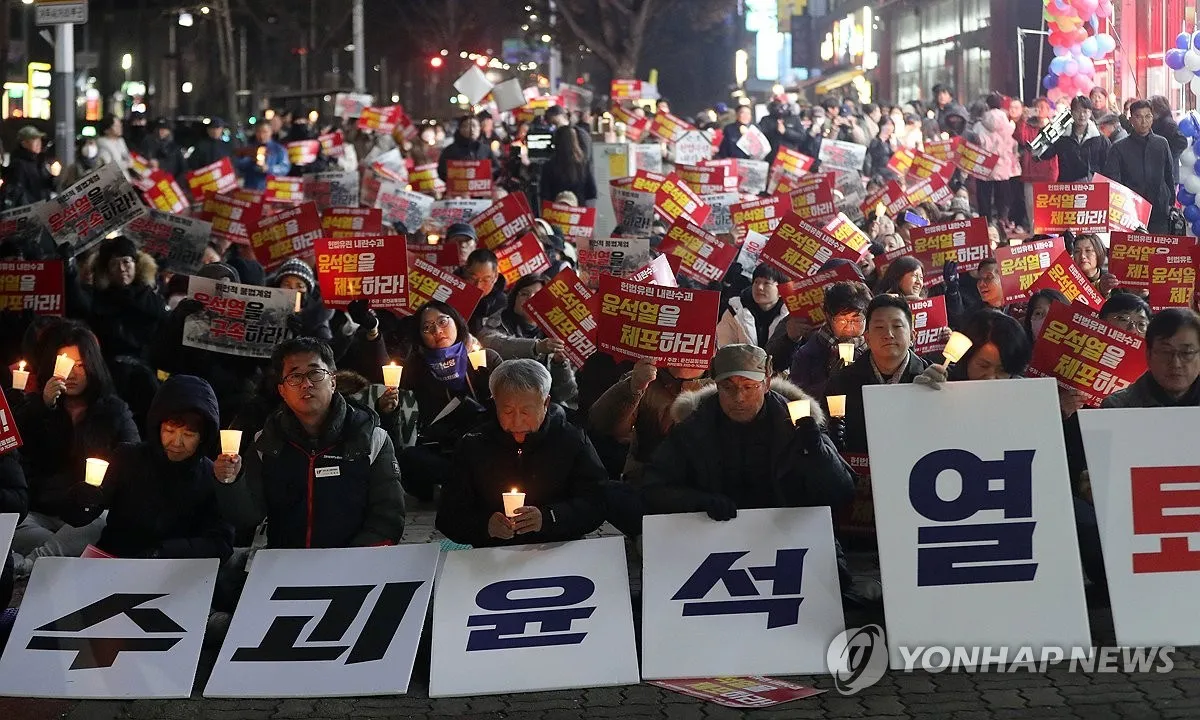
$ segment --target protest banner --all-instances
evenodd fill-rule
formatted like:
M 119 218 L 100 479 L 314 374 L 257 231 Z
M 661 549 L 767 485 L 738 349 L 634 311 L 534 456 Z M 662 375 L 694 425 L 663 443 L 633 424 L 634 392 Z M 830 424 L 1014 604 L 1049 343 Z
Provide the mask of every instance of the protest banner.
M 1052 234 L 1070 231 L 1076 234 L 1105 232 L 1109 231 L 1108 214 L 1110 203 L 1110 185 L 1104 182 L 1094 183 L 1032 183 L 1034 201 L 1033 222 L 1035 234 Z
M 961 147 L 966 139 L 961 136 L 957 136 L 946 139 L 926 141 L 923 146 L 923 151 L 926 156 L 944 162 L 954 163 Z
M 332 132 L 319 135 L 318 140 L 321 151 L 327 156 L 331 158 L 340 158 L 345 156 L 345 147 L 344 134 L 342 130 L 336 130 Z
M 459 248 L 457 243 L 441 243 L 439 244 L 415 244 L 407 246 L 407 254 L 410 263 L 413 258 L 419 258 L 429 264 L 442 269 L 453 274 L 460 264 Z
M 155 560 L 113 558 L 102 562 L 76 557 L 40 557 L 26 588 L 25 598 L 0 662 L 0 695 L 23 697 L 90 698 L 188 698 L 193 686 L 219 562 L 216 558 Z M 139 628 L 132 637 L 122 636 L 120 621 Z M 96 634 L 94 626 L 103 622 L 109 629 Z
M 204 691 L 205 697 L 270 698 L 399 694 L 407 692 L 431 596 L 439 555 L 437 544 L 410 544 L 397 546 L 326 549 L 263 549 L 257 551 L 234 615 Z M 308 640 L 339 641 L 339 645 L 310 645 L 300 642 L 295 620 L 312 621 L 313 615 L 297 618 L 295 609 L 302 605 L 322 614 Z M 316 485 L 336 486 L 341 477 L 317 476 Z M 294 640 L 280 644 L 275 639 L 290 632 Z
M 736 169 L 739 181 L 738 190 L 744 194 L 757 195 L 766 191 L 768 179 L 769 165 L 766 161 L 742 159 L 729 160 Z M 709 161 L 710 165 L 716 161 Z
M 204 200 L 203 211 L 206 219 L 212 223 L 212 236 L 232 242 L 246 245 L 250 244 L 249 228 L 257 223 L 262 215 L 262 204 L 221 194 L 211 194 Z
M 1184 308 L 1192 307 L 1195 294 L 1196 278 L 1196 247 L 1171 247 L 1167 253 L 1156 253 L 1150 256 L 1148 264 L 1149 276 L 1149 295 L 1147 299 L 1154 313 L 1169 307 Z
M 763 235 L 768 236 L 774 232 L 783 218 L 791 209 L 790 200 L 784 196 L 774 195 L 773 196 L 735 204 L 731 208 L 731 218 L 734 226 Z
M 826 507 L 741 510 L 733 520 L 717 523 L 702 513 L 646 516 L 644 525 L 642 592 L 642 673 L 645 680 L 767 674 L 823 674 L 829 671 L 826 659 L 830 639 L 845 630 L 830 509 Z
M 86 175 L 55 198 L 38 205 L 34 213 L 40 223 L 48 229 L 57 247 L 68 246 L 71 254 L 76 256 L 97 244 L 108 234 L 120 228 L 135 218 L 147 213 L 148 209 L 142 202 L 137 191 L 115 165 L 104 165 Z
M 537 95 L 537 88 L 531 87 L 525 90 L 529 101 L 515 111 L 514 116 L 517 122 L 533 123 L 540 117 L 544 117 L 546 111 L 551 107 L 559 105 L 559 97 L 551 95 Z
M 917 334 L 912 351 L 922 356 L 941 353 L 950 334 L 945 296 L 940 295 L 920 300 L 910 300 L 909 304 L 913 315 L 913 331 Z
M 289 142 L 284 145 L 287 152 L 289 161 L 294 166 L 305 166 L 317 161 L 321 151 L 321 143 L 319 139 L 303 140 Z
M 190 204 L 175 178 L 165 171 L 159 170 L 153 170 L 146 179 L 148 184 L 142 191 L 142 196 L 150 209 L 170 213 L 182 213 L 190 208 Z
M 345 309 L 353 300 L 366 299 L 371 308 L 394 310 L 402 313 L 407 307 L 408 297 L 406 285 L 408 272 L 405 239 L 401 236 L 383 236 L 385 237 L 342 239 L 318 238 L 314 243 L 316 262 L 314 267 L 319 281 L 322 299 L 327 308 Z
M 438 234 L 443 235 L 450 226 L 457 223 L 468 223 L 474 218 L 492 206 L 492 199 L 446 198 L 433 202 L 427 224 Z
M 363 111 L 372 105 L 374 99 L 373 95 L 356 93 L 339 93 L 335 94 L 335 116 L 339 118 L 356 118 L 361 117 Z
M 905 177 L 907 182 L 914 183 L 936 176 L 948 181 L 955 171 L 955 165 L 949 161 L 936 158 L 921 152 L 915 153 Z
M 673 155 L 676 165 L 692 165 L 710 159 L 713 153 L 713 148 L 708 138 L 700 130 L 692 129 L 687 131 L 675 140 L 673 151 Z
M 374 206 L 382 211 L 383 222 L 390 225 L 403 227 L 405 232 L 419 232 L 431 211 L 434 200 L 431 196 L 406 190 L 406 184 L 388 180 L 382 183 L 374 202 Z
M 560 544 L 463 550 L 448 553 L 437 586 L 433 615 L 429 697 L 461 696 L 636 684 L 639 679 L 624 540 L 608 536 Z M 534 495 L 528 498 L 530 504 L 545 502 Z
M 437 300 L 447 303 L 460 312 L 464 318 L 470 318 L 483 294 L 478 288 L 453 274 L 424 261 L 419 258 L 410 258 L 408 263 L 409 271 L 409 300 L 406 308 L 396 310 L 397 314 L 408 315 L 414 314 L 423 304 L 430 300 Z
M 672 143 L 679 139 L 688 132 L 696 129 L 691 124 L 667 112 L 658 112 L 652 117 L 648 130 L 650 134 L 668 143 Z
M 256 258 L 267 272 L 275 270 L 287 260 L 294 257 L 303 259 L 311 265 L 314 256 L 313 241 L 323 235 L 321 219 L 314 204 L 309 202 L 271 216 L 263 217 L 249 226 L 250 244 Z
M 1114 231 L 1110 237 L 1108 271 L 1124 287 L 1140 290 L 1149 288 L 1149 258 L 1156 253 L 1169 253 L 1174 250 L 1194 247 L 1197 239 L 1189 237 Z
M 738 247 L 723 242 L 711 233 L 681 217 L 673 223 L 658 247 L 659 253 L 680 258 L 680 274 L 703 284 L 721 281 L 738 253 Z
M 833 268 L 779 286 L 779 294 L 788 310 L 789 316 L 799 317 L 814 327 L 820 327 L 828 319 L 823 306 L 825 290 L 831 285 L 838 282 L 862 282 L 862 277 L 854 266 L 842 264 Z
M 0 260 L 0 311 L 20 312 L 27 311 L 42 315 L 59 316 L 64 315 L 64 262 L 56 259 L 31 261 L 21 260 Z
M 856 253 L 860 259 L 864 257 L 870 252 L 872 239 L 843 213 L 839 213 L 821 228 L 831 236 Z
M 789 197 L 791 205 L 791 211 L 800 218 L 815 223 L 822 223 L 837 213 L 834 200 L 833 189 L 833 180 L 829 175 L 818 175 L 808 176 L 797 182 L 796 186 L 790 189 Z
M 640 184 L 635 176 L 610 181 L 610 195 L 617 230 L 625 234 L 650 235 L 656 214 L 655 210 L 656 198 L 655 193 L 634 187 L 635 183 Z
M 382 210 L 375 208 L 360 208 L 333 207 L 325 210 L 322 216 L 322 225 L 323 235 L 336 238 L 354 237 L 360 235 L 383 235 L 382 216 Z
M 481 160 L 447 160 L 447 194 L 451 196 L 478 198 L 491 198 L 493 191 L 492 168 L 491 161 L 487 159 Z
M 646 117 L 639 118 L 618 104 L 614 103 L 610 110 L 615 123 L 623 123 L 626 128 L 625 133 L 626 137 L 630 143 L 637 143 L 641 141 L 650 124 L 650 118 Z
M 887 169 L 896 175 L 902 178 L 906 176 L 912 164 L 915 157 L 916 151 L 910 148 L 904 147 L 900 147 L 894 151 L 887 164 Z
M 233 283 L 194 276 L 190 276 L 188 282 L 188 297 L 202 304 L 205 309 L 189 316 L 185 319 L 182 345 L 189 347 L 251 358 L 269 358 L 275 346 L 288 337 L 287 319 L 299 309 L 301 295 L 298 291 Z
M 752 124 L 743 127 L 739 138 L 735 145 L 740 150 L 754 160 L 763 160 L 771 151 L 771 142 L 757 125 Z
M 594 290 L 598 287 L 599 277 L 604 273 L 619 277 L 627 277 L 633 272 L 642 267 L 651 260 L 650 239 L 644 236 L 614 236 L 606 238 L 593 238 L 587 246 L 578 250 L 579 260 L 579 268 L 589 288 Z
M 678 262 L 678 258 L 670 257 L 663 255 L 658 255 L 648 263 L 632 273 L 628 273 L 625 277 L 636 282 L 644 282 L 665 287 L 678 287 L 677 279 L 674 271 L 671 266 L 671 260 Z
M 768 181 L 768 192 L 774 193 L 780 180 L 786 178 L 792 181 L 798 180 L 806 174 L 815 163 L 815 159 L 801 153 L 787 146 L 781 145 L 771 165 Z
M 895 215 L 908 206 L 908 197 L 904 188 L 898 181 L 890 180 L 885 186 L 868 196 L 860 205 L 860 209 L 865 216 L 874 211 L 881 216 L 891 216 Z
M 494 251 L 509 240 L 519 237 L 533 228 L 533 216 L 524 193 L 514 193 L 494 202 L 488 209 L 471 220 L 471 224 L 476 230 L 479 247 Z
M 799 279 L 815 274 L 827 262 L 835 257 L 841 257 L 856 263 L 859 254 L 831 236 L 820 227 L 802 219 L 790 213 L 774 231 L 760 255 L 760 261 L 774 266 L 790 278 Z
M 958 262 L 960 274 L 977 270 L 981 261 L 991 256 L 991 248 L 986 219 L 976 218 L 928 225 L 924 227 L 914 227 L 910 229 L 910 241 L 912 245 L 912 255 L 920 260 L 933 285 L 941 281 L 941 271 L 946 262 Z
M 747 279 L 752 279 L 753 271 L 757 267 L 762 250 L 768 240 L 768 236 L 752 230 L 747 230 L 740 246 L 736 262 L 740 265 L 742 273 Z
M 741 709 L 755 709 L 769 707 L 821 694 L 825 691 L 762 676 L 743 677 L 719 677 L 684 679 L 665 681 L 654 681 L 649 684 L 681 694 L 714 703 L 720 706 Z
M 550 337 L 560 340 L 565 346 L 564 352 L 574 368 L 581 368 L 585 361 L 597 350 L 595 342 L 596 321 L 593 315 L 593 294 L 572 269 L 568 268 L 555 275 L 548 284 L 526 301 L 525 310 L 535 324 Z
M 599 298 L 597 342 L 599 348 L 615 357 L 653 361 L 667 367 L 707 368 L 715 350 L 715 329 L 721 294 L 715 291 L 674 289 L 626 280 L 606 274 L 599 278 Z M 681 312 L 686 306 L 688 313 Z
M 238 188 L 238 179 L 231 160 L 227 157 L 186 173 L 185 178 L 193 199 L 198 202 L 204 201 L 211 194 L 226 194 Z
M 39 212 L 49 200 L 21 206 L 0 212 L 0 237 L 18 245 L 39 244 L 39 239 L 48 231 L 39 220 Z M 51 250 L 50 246 L 44 249 Z
M 404 113 L 403 107 L 398 105 L 383 107 L 366 107 L 361 109 L 357 124 L 359 130 L 370 130 L 380 135 L 390 135 L 401 120 Z
M 1097 311 L 1102 307 L 1104 299 L 1097 289 L 1093 286 L 1075 264 L 1069 252 L 1064 251 L 1056 258 L 1048 269 L 1029 288 L 1030 295 L 1045 287 L 1058 290 L 1066 296 L 1069 302 L 1079 302 Z
M 942 176 L 934 175 L 928 178 L 909 184 L 906 188 L 907 203 L 911 206 L 916 206 L 928 202 L 938 206 L 943 206 L 949 203 L 953 196 L 953 192 Z
M 610 99 L 615 102 L 630 100 L 648 99 L 657 100 L 659 95 L 656 85 L 646 81 L 634 79 L 612 79 L 610 87 Z
M 720 165 L 694 165 L 676 164 L 675 172 L 679 179 L 688 185 L 696 194 L 701 195 L 736 191 L 737 179 L 735 173 L 731 173 L 729 167 Z
M 955 659 L 967 668 L 979 666 L 979 648 L 1032 647 L 1037 658 L 1043 647 L 1091 647 L 1091 641 L 1063 436 L 1057 389 L 1052 381 L 1015 379 L 1001 382 L 950 382 L 937 394 L 917 385 L 881 385 L 862 388 L 870 462 L 890 663 L 893 670 L 907 666 L 900 650 L 931 645 L 931 638 L 947 638 L 946 644 L 972 651 L 966 659 L 939 653 L 918 653 L 908 665 L 938 671 Z M 1020 418 L 997 432 L 994 417 Z M 963 408 L 988 408 L 986 413 L 963 412 Z
M 596 217 L 596 208 L 581 207 L 543 200 L 541 211 L 541 217 L 553 227 L 557 228 L 567 240 L 577 244 L 584 243 L 594 236 Z
M 155 258 L 159 268 L 180 274 L 192 274 L 204 264 L 203 256 L 212 235 L 212 224 L 201 219 L 152 210 L 148 213 L 130 222 L 123 230 L 124 234 L 139 244 L 141 250 Z
M 360 177 L 357 171 L 345 172 L 337 171 L 310 174 L 303 176 L 302 197 L 315 203 L 319 211 L 323 213 L 330 208 L 337 207 L 353 208 L 358 206 L 360 201 Z
M 1124 185 L 1108 178 L 1097 172 L 1091 180 L 1095 183 L 1107 183 L 1109 187 L 1108 230 L 1136 232 L 1143 231 L 1147 228 L 1152 209 L 1151 203 L 1140 195 Z
M 1097 407 L 1108 396 L 1137 380 L 1147 369 L 1143 339 L 1101 320 L 1093 313 L 1075 304 L 1052 303 L 1033 348 L 1033 354 L 1028 371 L 1028 376 L 1056 378 L 1060 386 L 1076 390 L 1083 394 L 1087 406 Z
M 987 151 L 981 147 L 969 141 L 965 141 L 959 146 L 956 163 L 959 168 L 976 179 L 990 181 L 994 173 L 995 168 L 999 161 L 999 155 Z
M 711 210 L 692 189 L 680 180 L 678 176 L 673 173 L 663 179 L 656 191 L 655 200 L 655 211 L 668 225 L 683 217 L 701 226 L 706 221 Z
M 733 225 L 731 211 L 732 207 L 740 201 L 740 195 L 735 192 L 725 192 L 723 193 L 706 194 L 700 196 L 701 201 L 710 208 L 709 214 L 702 226 L 706 230 L 715 234 L 733 233 Z
M 1023 303 L 1029 296 L 1031 287 L 1065 250 L 1064 240 L 1060 237 L 995 248 L 994 254 L 1001 277 L 1002 288 L 1005 295 L 1005 303 Z
M 409 174 L 408 178 L 413 190 L 428 194 L 432 194 L 438 191 L 439 185 L 444 185 L 437 174 L 437 163 L 415 166 Z
M 855 143 L 825 139 L 820 144 L 819 158 L 823 167 L 828 166 L 844 168 L 849 170 L 860 171 L 865 162 L 866 154 L 866 146 Z
M 264 198 L 265 203 L 298 204 L 304 201 L 305 178 L 301 177 L 280 176 L 267 176 Z
M 1193 430 L 1200 419 L 1200 410 L 1194 407 L 1111 409 L 1079 412 L 1079 423 L 1088 466 L 1117 644 L 1123 647 L 1191 646 L 1200 641 L 1200 631 L 1194 622 L 1194 608 L 1180 599 L 1194 597 L 1200 586 L 1200 554 L 1190 547 L 1188 537 L 1200 533 L 1196 484 L 1200 479 Z
M 130 169 L 135 178 L 143 178 L 151 173 L 154 168 L 150 164 L 148 159 L 136 152 L 130 151 Z
M 507 242 L 495 251 L 498 262 L 498 272 L 504 277 L 508 288 L 522 277 L 545 272 L 550 268 L 551 264 L 536 236 L 531 231 L 517 240 Z

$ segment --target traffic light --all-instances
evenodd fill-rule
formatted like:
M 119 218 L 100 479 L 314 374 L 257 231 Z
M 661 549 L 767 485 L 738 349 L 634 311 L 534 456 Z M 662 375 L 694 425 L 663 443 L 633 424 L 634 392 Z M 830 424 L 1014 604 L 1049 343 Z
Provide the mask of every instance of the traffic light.
M 443 66 L 444 62 L 443 58 L 439 56 L 435 56 L 430 59 L 430 63 L 431 67 L 436 68 L 440 68 Z

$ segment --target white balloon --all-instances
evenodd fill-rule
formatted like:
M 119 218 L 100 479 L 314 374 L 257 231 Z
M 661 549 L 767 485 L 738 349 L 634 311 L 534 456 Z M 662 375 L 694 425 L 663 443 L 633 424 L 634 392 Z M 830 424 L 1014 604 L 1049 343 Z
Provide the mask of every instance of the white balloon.
M 1200 194 L 1200 176 L 1198 176 L 1193 173 L 1187 176 L 1184 181 L 1184 185 L 1188 192 L 1195 194 Z
M 1185 53 L 1185 68 L 1194 72 L 1200 69 L 1200 53 L 1195 50 L 1190 50 Z
M 1200 75 L 1194 76 L 1190 82 L 1190 86 L 1192 91 L 1194 95 L 1200 96 Z
M 1197 158 L 1193 148 L 1189 146 L 1180 154 L 1180 161 L 1183 168 L 1194 168 Z
M 1173 71 L 1174 78 L 1181 84 L 1189 83 L 1195 76 L 1194 72 L 1184 67 Z

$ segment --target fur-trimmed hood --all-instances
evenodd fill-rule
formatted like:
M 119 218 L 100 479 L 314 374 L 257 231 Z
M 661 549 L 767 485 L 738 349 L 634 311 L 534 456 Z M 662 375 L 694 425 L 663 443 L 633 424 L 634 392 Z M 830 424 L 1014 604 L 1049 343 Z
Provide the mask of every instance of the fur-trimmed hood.
M 699 389 L 681 393 L 673 403 L 671 409 L 671 416 L 675 423 L 681 422 L 693 414 L 704 400 L 715 395 L 718 390 L 716 383 L 711 383 Z M 783 397 L 785 402 L 804 400 L 809 401 L 811 415 L 820 427 L 824 427 L 826 423 L 826 416 L 819 402 L 814 398 L 805 393 L 802 389 L 781 377 L 776 377 L 771 380 L 771 391 Z
M 154 258 L 145 252 L 139 251 L 136 257 L 134 284 L 140 283 L 151 288 L 157 288 L 157 279 L 158 267 Z M 110 283 L 107 268 L 96 265 L 93 270 L 93 284 L 96 289 L 106 289 Z

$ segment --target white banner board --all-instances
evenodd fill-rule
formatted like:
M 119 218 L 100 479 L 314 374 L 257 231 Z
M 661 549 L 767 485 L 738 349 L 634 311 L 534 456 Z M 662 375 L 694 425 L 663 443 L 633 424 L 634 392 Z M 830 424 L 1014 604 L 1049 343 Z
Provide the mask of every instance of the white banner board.
M 258 551 L 224 643 L 205 690 L 205 697 L 317 697 L 404 694 L 407 690 L 431 595 L 439 551 L 437 544 L 334 549 L 265 550 Z
M 9 557 L 11 550 L 11 544 L 20 516 L 16 513 L 4 513 L 0 515 L 0 566 L 3 566 L 3 559 Z
M 209 613 L 218 565 L 217 559 L 144 560 L 43 557 L 36 563 L 14 627 L 0 662 L 0 695 L 88 699 L 147 698 L 189 698 Z
M 462 696 L 637 684 L 639 677 L 623 537 L 608 537 L 557 544 L 467 550 L 448 553 L 434 600 L 433 637 L 429 697 Z
M 1091 647 L 1056 385 L 1051 379 L 951 382 L 939 391 L 916 385 L 870 386 L 863 392 L 891 668 L 902 667 L 901 647 L 933 646 L 996 647 L 1032 646 L 1038 654 L 1043 647 Z
M 826 653 L 831 639 L 845 630 L 829 507 L 744 510 L 729 522 L 715 522 L 705 514 L 649 515 L 644 519 L 642 617 L 643 677 L 647 680 L 775 674 L 826 674 Z

